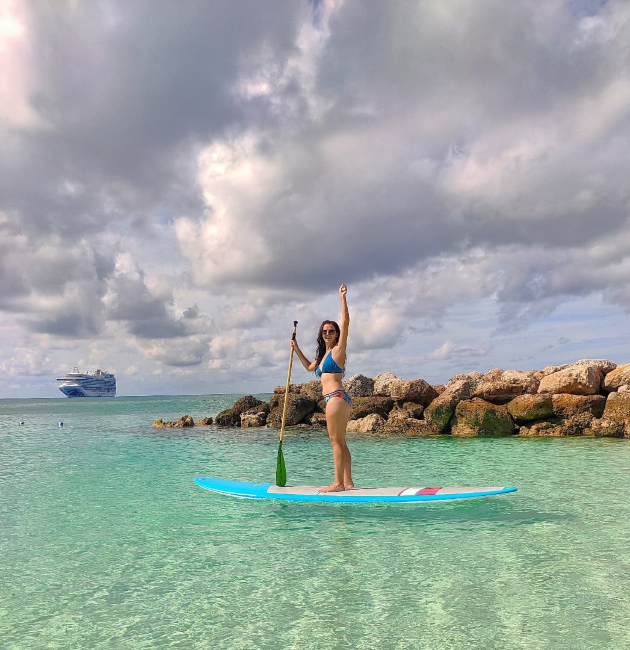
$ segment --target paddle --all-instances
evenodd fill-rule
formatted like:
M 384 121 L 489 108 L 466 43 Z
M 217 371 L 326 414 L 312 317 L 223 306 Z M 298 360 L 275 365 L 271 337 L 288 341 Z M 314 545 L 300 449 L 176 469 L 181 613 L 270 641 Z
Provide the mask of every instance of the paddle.
M 284 403 L 282 417 L 277 461 L 276 476 L 276 485 L 283 488 L 286 484 L 286 468 L 282 448 L 282 443 L 285 425 L 288 402 L 288 398 L 290 386 L 290 382 L 292 367 L 293 352 L 294 350 L 292 345 L 291 350 L 286 385 Z M 296 332 L 298 321 L 294 321 L 294 327 L 292 336 L 292 340 L 296 341 Z

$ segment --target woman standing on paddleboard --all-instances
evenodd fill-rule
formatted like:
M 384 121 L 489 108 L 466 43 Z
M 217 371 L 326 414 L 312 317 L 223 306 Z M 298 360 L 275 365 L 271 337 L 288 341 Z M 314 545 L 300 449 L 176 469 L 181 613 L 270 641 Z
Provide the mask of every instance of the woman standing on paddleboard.
M 334 492 L 346 490 L 354 487 L 351 472 L 351 456 L 346 443 L 346 429 L 351 409 L 351 396 L 343 389 L 342 379 L 345 367 L 349 319 L 349 313 L 346 299 L 347 287 L 343 283 L 339 290 L 341 305 L 341 326 L 330 320 L 326 320 L 320 325 L 317 341 L 317 352 L 315 360 L 311 363 L 301 351 L 296 341 L 291 341 L 291 345 L 305 368 L 309 371 L 313 371 L 321 378 L 323 394 L 326 404 L 326 415 L 327 427 L 332 446 L 334 465 L 334 481 L 330 486 L 323 488 L 320 492 Z

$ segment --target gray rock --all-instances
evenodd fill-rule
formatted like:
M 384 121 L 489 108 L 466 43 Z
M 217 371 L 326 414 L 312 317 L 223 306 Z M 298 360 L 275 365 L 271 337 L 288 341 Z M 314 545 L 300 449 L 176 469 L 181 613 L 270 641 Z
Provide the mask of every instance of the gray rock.
M 313 400 L 318 401 L 322 398 L 322 386 L 320 380 L 314 380 L 306 382 L 299 385 L 300 390 L 299 391 L 300 394 L 308 398 Z
M 612 371 L 607 374 L 604 380 L 604 387 L 607 392 L 617 391 L 621 391 L 621 388 L 630 384 L 630 364 L 625 364 L 617 367 Z
M 505 436 L 514 434 L 514 424 L 505 406 L 492 404 L 478 398 L 470 400 L 460 401 L 456 408 L 451 430 L 453 436 Z
M 348 421 L 347 431 L 357 433 L 377 433 L 383 431 L 386 422 L 384 418 L 375 413 L 359 419 Z
M 599 392 L 602 379 L 602 371 L 596 366 L 585 366 L 570 366 L 557 372 L 549 374 L 543 377 L 538 388 L 538 393 L 543 393 L 558 394 L 563 393 L 583 395 L 593 395 Z
M 352 408 L 349 419 L 360 419 L 372 414 L 377 414 L 386 419 L 394 404 L 392 398 L 382 397 L 360 397 L 353 399 Z
M 545 377 L 548 375 L 558 372 L 565 369 L 569 367 L 569 364 L 563 364 L 561 365 L 550 365 L 545 367 L 542 371 L 542 376 Z
M 451 389 L 452 385 L 462 381 L 468 381 L 470 393 L 474 392 L 480 382 L 484 380 L 485 377 L 483 373 L 476 371 L 474 371 L 466 374 L 460 374 L 456 375 L 449 380 L 446 385 L 447 390 Z
M 315 411 L 317 407 L 317 402 L 299 394 L 290 393 L 288 396 L 287 405 L 286 426 L 292 426 L 299 423 L 307 416 Z M 277 400 L 272 397 L 271 410 L 267 418 L 267 424 L 276 428 L 280 428 L 282 421 L 282 414 L 284 406 L 284 396 Z
M 402 403 L 396 403 L 390 412 L 388 418 L 399 417 L 421 419 L 425 407 L 420 404 L 418 404 L 411 402 L 406 402 Z
M 238 399 L 234 404 L 232 408 L 224 410 L 215 417 L 215 424 L 219 426 L 230 427 L 239 427 L 241 423 L 241 415 L 247 411 L 262 404 L 262 401 L 250 395 Z
M 432 401 L 425 410 L 424 414 L 424 418 L 433 425 L 441 432 L 446 431 L 450 421 L 455 412 L 458 403 L 463 400 L 470 398 L 470 381 L 466 378 L 464 379 L 451 379 L 448 383 L 445 391 Z
M 251 413 L 253 412 L 246 412 L 241 415 L 241 428 L 251 428 L 264 427 L 266 422 L 267 415 L 263 412 Z
M 304 422 L 314 428 L 327 428 L 326 416 L 325 413 L 319 412 L 314 412 L 304 418 Z
M 414 418 L 394 417 L 390 417 L 384 425 L 383 433 L 394 436 L 430 436 L 437 435 L 441 432 L 434 425 L 424 420 L 419 420 Z
M 519 395 L 535 393 L 538 387 L 539 381 L 536 377 L 535 371 L 519 371 L 513 370 L 503 371 L 498 368 L 489 372 L 484 379 L 477 383 L 476 387 L 472 393 L 472 397 L 477 397 L 493 403 L 502 404 L 507 402 Z
M 382 373 L 374 378 L 373 396 L 391 397 L 391 385 L 392 381 L 398 379 L 394 374 L 390 372 Z
M 391 382 L 391 396 L 395 401 L 406 402 L 413 402 L 427 406 L 435 399 L 438 395 L 434 388 L 424 380 L 420 379 L 406 380 L 400 379 L 396 379 Z
M 349 393 L 352 398 L 361 397 L 372 397 L 374 394 L 374 379 L 364 376 L 360 374 L 356 374 L 344 382 L 344 388 Z
M 519 396 L 507 404 L 508 411 L 517 423 L 521 423 L 548 418 L 553 416 L 553 404 L 551 395 L 532 395 L 528 394 Z
M 553 412 L 555 416 L 566 418 L 572 418 L 585 413 L 597 418 L 602 417 L 606 404 L 606 397 L 599 395 L 591 395 L 557 394 L 552 396 Z

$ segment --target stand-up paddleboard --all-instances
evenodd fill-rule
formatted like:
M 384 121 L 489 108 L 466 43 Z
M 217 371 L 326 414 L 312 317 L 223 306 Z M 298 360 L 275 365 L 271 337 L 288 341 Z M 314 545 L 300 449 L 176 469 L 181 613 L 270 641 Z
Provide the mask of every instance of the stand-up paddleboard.
M 515 487 L 400 487 L 378 488 L 355 488 L 341 492 L 320 493 L 321 487 L 305 486 L 293 486 L 279 487 L 273 484 L 232 481 L 207 477 L 199 477 L 194 480 L 199 486 L 217 493 L 229 496 L 252 499 L 271 499 L 306 502 L 369 503 L 405 503 L 447 501 L 499 495 L 517 491 Z

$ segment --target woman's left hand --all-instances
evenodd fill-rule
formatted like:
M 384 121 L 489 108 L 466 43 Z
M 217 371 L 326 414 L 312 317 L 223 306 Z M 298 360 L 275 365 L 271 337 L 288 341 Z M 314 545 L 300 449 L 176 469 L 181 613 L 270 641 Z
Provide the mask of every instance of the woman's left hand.
M 341 298 L 344 298 L 346 296 L 347 292 L 347 287 L 345 283 L 341 285 L 339 289 L 339 294 Z

